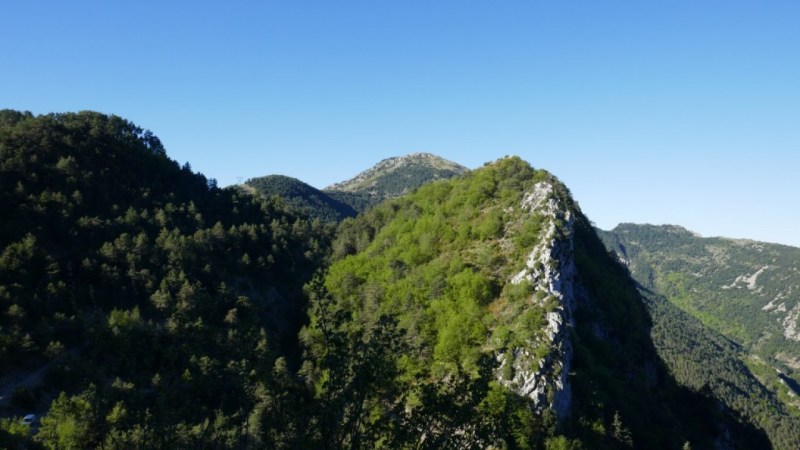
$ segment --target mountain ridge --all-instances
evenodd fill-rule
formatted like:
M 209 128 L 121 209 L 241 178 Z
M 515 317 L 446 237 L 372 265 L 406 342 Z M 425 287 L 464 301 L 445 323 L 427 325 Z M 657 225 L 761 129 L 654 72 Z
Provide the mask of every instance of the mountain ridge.
M 766 430 L 776 448 L 796 448 L 796 423 L 780 416 L 781 406 L 743 371 L 762 367 L 735 359 L 735 349 L 669 304 L 638 289 L 627 270 L 612 257 L 562 181 L 516 157 L 507 157 L 439 181 L 433 166 L 385 162 L 385 178 L 364 176 L 361 190 L 323 192 L 287 176 L 266 176 L 261 181 L 285 195 L 250 195 L 235 189 L 219 189 L 214 182 L 169 159 L 155 136 L 120 118 L 91 112 L 40 116 L 0 111 L 0 204 L 7 213 L 0 217 L 0 354 L 5 362 L 0 372 L 28 381 L 18 384 L 0 379 L 0 392 L 12 392 L 0 411 L 0 446 L 37 448 L 472 448 L 545 449 L 714 448 L 768 448 Z M 362 201 L 363 213 L 334 224 L 316 220 L 292 196 L 326 207 L 324 195 Z M 748 399 L 710 382 L 718 374 L 755 401 L 742 407 L 734 402 Z M 718 342 L 728 358 L 706 370 L 715 351 L 706 341 Z M 42 418 L 32 429 L 19 422 L 31 410 Z M 744 293 L 766 272 L 738 280 Z M 433 155 L 416 155 L 398 160 L 436 160 Z M 690 243 L 692 236 L 669 232 Z
M 792 342 L 800 342 L 800 334 L 797 330 L 800 317 L 800 302 L 797 292 L 800 287 L 799 266 L 800 248 L 751 240 L 715 237 L 707 238 L 685 234 L 678 238 L 665 226 L 622 224 L 613 230 L 601 233 L 608 247 L 623 260 L 637 280 L 648 288 L 664 295 L 687 312 L 745 347 L 751 352 L 783 368 L 795 371 L 800 370 L 800 353 Z
M 363 338 L 388 327 L 397 342 L 407 342 L 411 348 L 400 350 L 369 339 L 364 344 L 381 353 L 381 368 L 396 375 L 373 386 L 361 386 L 371 405 L 409 405 L 375 415 L 395 417 L 399 424 L 411 419 L 409 411 L 429 412 L 433 401 L 448 405 L 444 410 L 458 412 L 463 432 L 440 436 L 436 427 L 427 429 L 431 439 L 442 439 L 449 446 L 533 446 L 549 445 L 536 439 L 556 441 L 554 422 L 572 439 L 560 444 L 608 448 L 669 448 L 690 441 L 695 448 L 711 448 L 723 435 L 752 447 L 764 446 L 764 438 L 729 414 L 717 414 L 696 395 L 678 386 L 659 362 L 649 337 L 647 312 L 626 272 L 609 255 L 563 184 L 545 171 L 536 170 L 514 156 L 488 164 L 461 177 L 424 186 L 409 195 L 392 199 L 343 224 L 334 243 L 333 262 L 311 306 L 311 325 L 302 335 L 316 361 L 315 377 L 346 379 L 351 376 L 325 364 L 323 342 L 344 342 L 341 353 L 354 353 Z M 521 424 L 510 419 L 534 410 L 528 426 L 537 432 L 512 438 Z M 316 325 L 337 312 L 348 318 L 333 329 Z M 474 395 L 488 395 L 504 407 L 486 410 Z M 422 422 L 442 426 L 454 418 L 443 413 L 438 417 L 422 416 Z M 329 430 L 344 441 L 356 438 L 346 431 Z M 450 392 L 447 380 L 459 380 L 459 392 Z M 706 430 L 694 419 L 705 414 Z M 409 386 L 407 380 L 428 380 Z M 427 395 L 413 394 L 421 388 Z M 681 403 L 690 402 L 692 411 Z
M 800 245 L 745 237 L 733 237 L 715 234 L 711 235 L 706 235 L 699 232 L 695 231 L 688 227 L 676 224 L 658 224 L 643 222 L 644 223 L 630 222 L 620 222 L 614 228 L 602 231 L 614 232 L 629 226 L 638 227 L 651 227 L 655 229 L 662 229 L 677 233 L 685 233 L 697 238 L 717 239 L 745 243 L 756 243 L 795 248 L 800 248 Z
M 796 334 L 798 299 L 794 286 L 800 284 L 795 264 L 800 256 L 800 249 L 786 245 L 717 237 L 703 238 L 677 225 L 619 224 L 611 231 L 597 230 L 608 250 L 625 265 L 639 286 L 655 320 L 654 334 L 659 343 L 657 347 L 682 383 L 711 391 L 713 396 L 766 430 L 777 448 L 796 448 L 800 443 L 800 434 L 786 431 L 800 427 L 800 392 L 797 381 L 800 365 Z
M 765 326 L 773 321 L 765 316 L 786 313 L 776 319 L 784 327 L 779 332 L 788 340 L 800 342 L 800 332 L 796 331 L 800 317 L 800 299 L 796 293 L 800 288 L 800 262 L 800 248 L 745 239 L 734 239 L 719 237 L 704 238 L 683 228 L 670 225 L 656 226 L 650 225 L 622 224 L 603 234 L 610 248 L 617 252 L 631 269 L 633 275 L 647 286 L 661 292 L 673 291 L 671 297 L 690 294 L 691 289 L 698 289 L 725 304 L 724 299 L 737 297 L 737 307 L 725 313 L 728 321 L 744 324 L 752 314 L 760 318 L 759 323 Z M 738 331 L 721 329 L 722 324 L 713 324 L 706 322 L 724 334 L 735 337 L 741 344 L 754 345 L 762 332 L 742 330 Z M 719 308 L 714 304 L 687 299 L 678 301 L 684 309 L 699 318 L 708 308 Z M 745 307 L 749 312 L 745 315 L 737 314 L 736 309 Z M 678 229 L 686 231 L 676 235 Z M 655 269 L 656 278 L 651 277 Z M 795 356 L 800 358 L 800 351 Z
M 390 198 L 398 197 L 414 190 L 427 183 L 441 179 L 447 179 L 468 172 L 467 168 L 430 153 L 412 153 L 407 155 L 387 158 L 348 180 L 333 184 L 321 190 L 315 188 L 295 178 L 290 183 L 285 180 L 276 183 L 276 175 L 253 178 L 243 184 L 249 189 L 267 197 L 277 195 L 310 216 L 331 222 L 339 222 L 348 217 L 352 217 Z
M 301 213 L 313 218 L 317 218 L 327 222 L 339 222 L 348 217 L 355 217 L 358 212 L 349 204 L 324 191 L 319 190 L 298 179 L 282 175 L 268 175 L 263 177 L 251 178 L 240 186 L 249 193 L 267 197 L 278 196 Z

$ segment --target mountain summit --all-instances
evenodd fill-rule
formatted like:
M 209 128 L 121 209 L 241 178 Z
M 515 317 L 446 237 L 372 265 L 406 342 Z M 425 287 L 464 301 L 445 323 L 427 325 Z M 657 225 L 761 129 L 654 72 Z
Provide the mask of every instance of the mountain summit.
M 466 167 L 429 153 L 413 153 L 409 155 L 384 159 L 374 166 L 349 180 L 334 184 L 320 191 L 299 180 L 275 175 L 250 179 L 242 186 L 244 190 L 258 193 L 266 197 L 278 196 L 307 215 L 327 221 L 338 222 L 348 217 L 352 217 L 385 200 L 406 194 L 429 182 L 441 179 L 448 179 L 469 172 Z
M 404 156 L 388 158 L 381 161 L 373 167 L 361 173 L 349 180 L 334 184 L 324 189 L 328 191 L 336 191 L 362 193 L 382 197 L 393 197 L 407 193 L 430 181 L 449 178 L 462 174 L 468 171 L 466 167 L 429 153 L 414 153 Z

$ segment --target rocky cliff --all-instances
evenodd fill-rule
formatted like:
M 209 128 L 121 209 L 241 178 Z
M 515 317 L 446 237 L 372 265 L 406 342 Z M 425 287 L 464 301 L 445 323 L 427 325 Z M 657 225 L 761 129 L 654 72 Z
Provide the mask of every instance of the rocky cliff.
M 520 346 L 512 349 L 513 360 L 502 354 L 498 355 L 499 368 L 498 373 L 502 374 L 507 364 L 513 365 L 513 378 L 506 379 L 499 375 L 498 380 L 504 385 L 518 393 L 531 399 L 538 409 L 551 408 L 562 418 L 569 414 L 571 402 L 571 388 L 569 382 L 569 375 L 573 354 L 568 328 L 573 327 L 574 291 L 573 286 L 576 281 L 576 271 L 574 262 L 572 237 L 574 224 L 572 214 L 555 195 L 552 183 L 540 182 L 535 185 L 533 190 L 525 195 L 519 207 L 528 215 L 539 214 L 546 218 L 545 229 L 539 241 L 527 256 L 525 267 L 511 278 L 511 283 L 516 284 L 527 282 L 533 286 L 530 303 L 545 308 L 547 299 L 555 299 L 556 305 L 546 313 L 545 337 L 550 350 L 544 358 L 537 358 L 528 346 Z

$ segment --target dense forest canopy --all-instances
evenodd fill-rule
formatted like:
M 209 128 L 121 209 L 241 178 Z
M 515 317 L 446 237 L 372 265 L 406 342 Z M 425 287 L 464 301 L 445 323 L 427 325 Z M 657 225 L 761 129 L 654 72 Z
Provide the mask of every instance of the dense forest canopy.
M 267 197 L 277 196 L 304 215 L 327 222 L 340 222 L 346 218 L 356 216 L 359 210 L 347 201 L 339 199 L 327 192 L 321 191 L 297 179 L 280 175 L 270 175 L 250 179 L 241 185 L 242 189 Z
M 328 234 L 274 201 L 217 188 L 214 182 L 169 159 L 156 136 L 118 117 L 89 112 L 37 116 L 5 110 L 0 115 L 0 328 L 0 373 L 12 388 L 15 374 L 45 368 L 43 387 L 18 386 L 2 405 L 5 411 L 46 413 L 35 440 L 48 448 L 86 448 L 104 445 L 116 448 L 219 446 L 237 446 L 258 440 L 272 407 L 273 383 L 288 368 L 280 354 L 292 346 L 303 315 L 302 287 L 319 265 Z

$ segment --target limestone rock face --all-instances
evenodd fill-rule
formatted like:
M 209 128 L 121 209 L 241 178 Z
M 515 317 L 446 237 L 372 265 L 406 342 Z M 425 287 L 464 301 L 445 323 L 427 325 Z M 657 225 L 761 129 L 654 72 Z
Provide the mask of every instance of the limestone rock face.
M 544 357 L 537 358 L 531 350 L 536 343 L 531 342 L 530 347 L 524 346 L 513 349 L 513 361 L 506 361 L 506 355 L 497 355 L 500 366 L 498 374 L 502 373 L 505 365 L 512 363 L 514 376 L 509 380 L 498 375 L 498 379 L 502 384 L 531 399 L 539 411 L 550 407 L 560 418 L 569 415 L 571 400 L 571 389 L 568 376 L 571 366 L 573 351 L 568 329 L 573 326 L 573 314 L 575 299 L 576 268 L 574 263 L 572 233 L 574 224 L 572 215 L 555 196 L 553 186 L 546 182 L 539 182 L 532 191 L 524 196 L 521 207 L 524 211 L 544 215 L 546 229 L 541 239 L 529 254 L 524 269 L 512 277 L 511 282 L 516 284 L 526 282 L 533 286 L 533 294 L 529 301 L 533 303 L 540 302 L 539 298 L 556 298 L 557 306 L 546 314 L 546 326 L 545 333 L 550 350 Z

